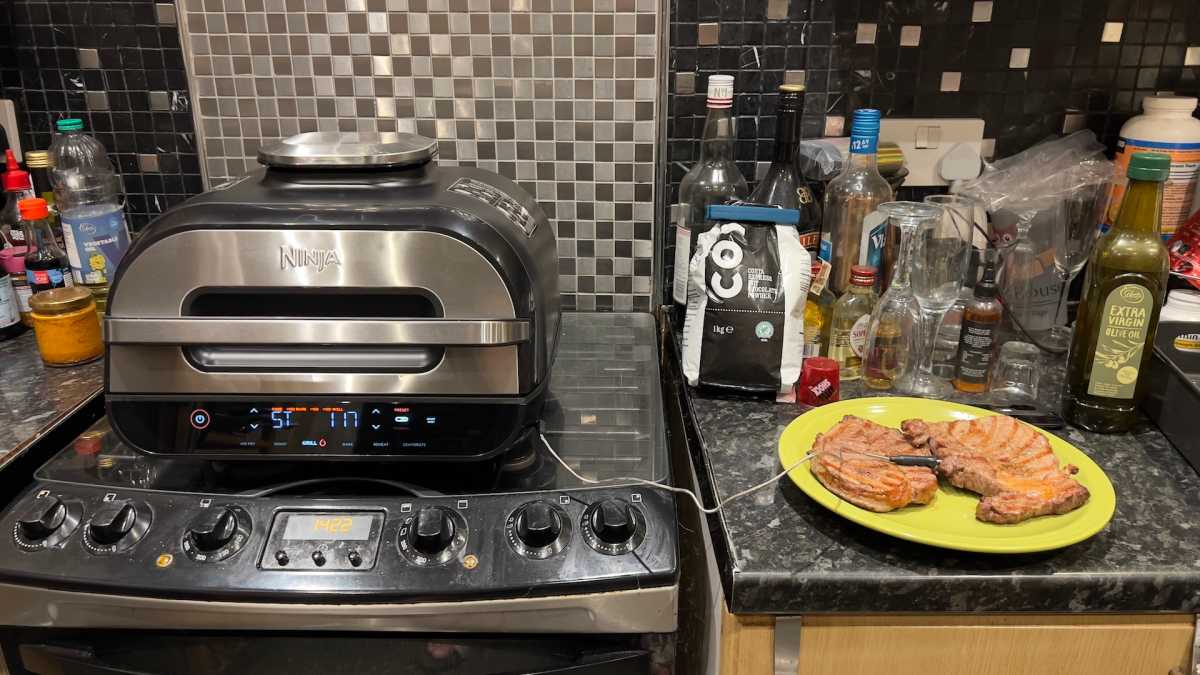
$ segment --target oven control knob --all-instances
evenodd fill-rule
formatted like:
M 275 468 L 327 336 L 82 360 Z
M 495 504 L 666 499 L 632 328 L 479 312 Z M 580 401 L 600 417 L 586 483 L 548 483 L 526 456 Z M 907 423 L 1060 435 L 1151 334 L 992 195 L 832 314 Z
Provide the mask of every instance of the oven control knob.
M 205 509 L 188 524 L 182 542 L 183 550 L 190 558 L 199 562 L 218 562 L 226 559 L 238 552 L 249 539 L 251 532 L 251 519 L 249 513 L 238 505 L 214 505 Z
M 556 509 L 544 501 L 539 500 L 530 503 L 521 508 L 516 517 L 515 526 L 517 536 L 524 545 L 530 548 L 537 549 L 551 545 L 558 539 L 562 530 L 561 519 Z
M 608 544 L 623 544 L 631 538 L 635 530 L 634 518 L 629 505 L 622 501 L 614 499 L 603 500 L 591 513 L 591 529 L 601 541 Z
M 454 539 L 455 527 L 453 520 L 444 509 L 432 507 L 419 509 L 416 518 L 415 526 L 411 530 L 410 536 L 413 547 L 420 553 L 427 556 L 436 556 L 449 547 Z
M 93 517 L 88 525 L 88 533 L 93 542 L 102 546 L 108 546 L 115 545 L 131 532 L 137 523 L 138 517 L 137 509 L 132 503 L 126 502 L 108 504 L 100 509 Z
M 238 529 L 238 518 L 235 511 L 227 507 L 205 509 L 206 513 L 190 524 L 186 535 L 197 550 L 205 552 L 214 552 L 232 541 Z
M 67 506 L 58 496 L 43 500 L 38 500 L 34 505 L 18 518 L 17 525 L 20 534 L 26 539 L 32 542 L 36 542 L 45 539 L 60 529 L 66 520 L 67 514 Z
M 583 517 L 583 538 L 588 545 L 598 552 L 608 555 L 622 555 L 637 549 L 645 539 L 647 528 L 645 517 L 639 508 L 621 499 L 610 498 L 594 503 L 585 510 Z

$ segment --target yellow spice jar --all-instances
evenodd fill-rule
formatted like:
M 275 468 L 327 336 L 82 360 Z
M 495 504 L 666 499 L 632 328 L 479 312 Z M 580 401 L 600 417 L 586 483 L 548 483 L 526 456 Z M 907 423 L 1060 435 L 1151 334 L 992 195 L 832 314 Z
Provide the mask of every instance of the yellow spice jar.
M 100 322 L 92 294 L 83 287 L 67 287 L 48 290 L 34 294 L 30 300 L 36 340 L 44 363 L 51 366 L 69 366 L 88 362 L 99 358 L 103 352 Z

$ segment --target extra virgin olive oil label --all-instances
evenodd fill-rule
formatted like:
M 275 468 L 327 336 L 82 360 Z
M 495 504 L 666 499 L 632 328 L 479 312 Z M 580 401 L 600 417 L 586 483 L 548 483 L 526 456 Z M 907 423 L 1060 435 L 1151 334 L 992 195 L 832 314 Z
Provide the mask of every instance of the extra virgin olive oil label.
M 1153 312 L 1154 296 L 1148 289 L 1138 284 L 1128 283 L 1114 288 L 1104 301 L 1088 388 L 1089 395 L 1132 400 L 1139 374 L 1142 352 L 1145 347 Z

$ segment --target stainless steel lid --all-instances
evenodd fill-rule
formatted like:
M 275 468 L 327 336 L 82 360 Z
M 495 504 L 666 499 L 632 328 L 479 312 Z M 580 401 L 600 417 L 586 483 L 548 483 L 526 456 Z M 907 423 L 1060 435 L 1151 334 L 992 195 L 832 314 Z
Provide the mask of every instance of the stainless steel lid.
M 261 148 L 258 153 L 259 162 L 272 167 L 329 168 L 381 167 L 420 164 L 428 162 L 437 155 L 437 141 L 415 134 L 391 132 L 365 133 L 326 131 L 302 133 Z

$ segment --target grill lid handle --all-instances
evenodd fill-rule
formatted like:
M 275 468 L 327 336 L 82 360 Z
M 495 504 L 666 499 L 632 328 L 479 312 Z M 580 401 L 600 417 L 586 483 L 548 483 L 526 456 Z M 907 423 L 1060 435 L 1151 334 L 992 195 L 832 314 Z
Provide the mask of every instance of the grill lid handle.
M 392 320 L 251 319 L 235 317 L 175 318 L 131 318 L 107 317 L 105 321 L 105 339 L 109 344 L 146 345 L 267 345 L 479 346 L 484 347 L 511 345 L 527 342 L 531 339 L 531 326 L 527 320 Z

